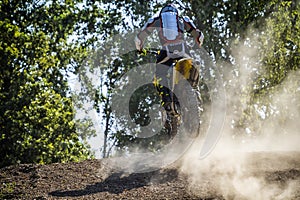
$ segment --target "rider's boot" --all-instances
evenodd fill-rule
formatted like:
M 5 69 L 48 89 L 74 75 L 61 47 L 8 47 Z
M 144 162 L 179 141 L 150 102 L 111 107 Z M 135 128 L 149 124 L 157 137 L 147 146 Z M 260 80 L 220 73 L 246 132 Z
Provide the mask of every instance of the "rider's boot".
M 177 133 L 177 131 L 180 121 L 179 103 L 178 103 L 177 99 L 173 93 L 166 87 L 159 84 L 155 86 L 157 87 L 156 88 L 159 93 L 159 94 L 161 97 L 161 103 L 165 111 L 166 115 L 166 117 L 164 121 L 164 126 L 166 129 L 168 133 L 169 137 L 170 140 L 174 138 L 174 137 Z

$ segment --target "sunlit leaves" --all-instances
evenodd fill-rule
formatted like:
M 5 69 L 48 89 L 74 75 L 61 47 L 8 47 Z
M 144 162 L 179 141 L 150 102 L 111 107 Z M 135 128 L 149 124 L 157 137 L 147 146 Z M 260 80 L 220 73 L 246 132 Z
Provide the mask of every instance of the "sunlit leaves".
M 92 5 L 81 1 L 0 1 L 0 76 L 0 119 L 1 129 L 0 146 L 1 166 L 18 163 L 40 163 L 63 162 L 88 158 L 92 155 L 79 139 L 79 135 L 75 128 L 74 111 L 72 102 L 70 98 L 66 75 L 68 71 L 76 69 L 87 54 L 87 47 L 94 41 L 89 37 L 85 38 L 82 30 L 87 30 L 91 35 L 98 31 L 86 25 L 90 20 L 99 18 L 102 12 L 89 12 Z M 88 130 L 81 137 L 85 140 L 92 131 Z M 73 36 L 77 34 L 77 40 Z M 95 20 L 90 22 L 95 24 Z

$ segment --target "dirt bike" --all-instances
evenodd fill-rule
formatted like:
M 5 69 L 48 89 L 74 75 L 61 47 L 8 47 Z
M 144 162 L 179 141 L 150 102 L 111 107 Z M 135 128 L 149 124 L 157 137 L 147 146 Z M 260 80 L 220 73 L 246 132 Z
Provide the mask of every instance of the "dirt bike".
M 168 75 L 168 86 L 166 86 L 170 89 L 171 105 L 170 103 L 171 110 L 167 111 L 161 108 L 162 122 L 165 129 L 171 141 L 178 133 L 180 127 L 184 129 L 184 134 L 188 134 L 189 137 L 195 138 L 199 135 L 200 129 L 200 115 L 202 110 L 201 107 L 201 100 L 200 93 L 198 89 L 200 73 L 199 75 L 199 63 L 194 61 L 194 59 L 190 57 L 185 57 L 177 59 L 173 59 L 174 61 L 169 68 Z M 155 87 L 158 87 L 159 83 L 155 76 L 153 82 Z M 158 54 L 158 52 L 148 51 L 153 54 Z

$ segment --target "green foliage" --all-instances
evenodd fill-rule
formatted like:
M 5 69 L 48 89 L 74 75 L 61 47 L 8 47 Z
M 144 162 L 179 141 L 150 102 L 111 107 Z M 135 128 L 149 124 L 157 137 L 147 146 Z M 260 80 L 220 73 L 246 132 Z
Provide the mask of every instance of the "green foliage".
M 237 40 L 243 41 L 246 33 L 245 31 L 249 25 L 253 25 L 260 26 L 262 19 L 268 16 L 272 9 L 269 5 L 270 0 L 265 1 L 251 0 L 253 1 L 229 0 L 227 1 L 215 0 L 209 1 L 184 1 L 186 6 L 191 9 L 186 9 L 183 14 L 191 16 L 195 23 L 203 32 L 205 36 L 204 48 L 218 61 L 224 61 L 231 63 L 232 52 L 231 49 L 231 44 Z
M 0 146 L 1 166 L 19 163 L 43 163 L 75 161 L 92 157 L 89 151 L 83 144 L 75 127 L 73 104 L 70 97 L 66 73 L 76 71 L 87 54 L 87 49 L 101 32 L 104 38 L 111 33 L 104 27 L 109 17 L 100 10 L 99 4 L 88 1 L 0 1 L 0 85 L 0 123 L 1 129 Z M 83 140 L 91 133 L 90 130 L 82 135 Z
M 16 183 L 14 182 L 12 183 L 2 183 L 2 185 L 0 185 L 0 199 L 8 199 L 12 198 L 14 192 L 16 187 Z
M 261 35 L 261 45 L 260 54 L 262 57 L 262 64 L 264 67 L 266 72 L 259 77 L 255 86 L 255 93 L 263 93 L 267 90 L 271 89 L 282 82 L 290 71 L 299 69 L 300 57 L 300 35 L 299 37 L 300 23 L 299 19 L 300 11 L 300 6 L 294 2 L 290 1 L 286 1 L 278 4 L 277 7 L 277 11 L 272 14 L 269 19 L 266 20 L 266 27 L 264 31 Z
M 251 128 L 258 130 L 263 128 L 264 122 L 270 118 L 274 121 L 271 126 L 276 127 L 278 121 L 293 121 L 300 116 L 293 115 L 288 106 L 293 106 L 295 110 L 299 110 L 299 91 L 296 89 L 299 87 L 299 83 L 295 77 L 299 76 L 300 56 L 300 36 L 299 38 L 300 22 L 299 18 L 300 12 L 300 5 L 293 1 L 274 1 L 273 3 L 275 10 L 265 21 L 259 33 L 259 49 L 258 49 L 260 60 L 259 67 L 261 71 L 251 86 L 250 101 L 248 106 L 245 110 L 244 114 L 241 118 L 240 124 L 248 124 L 248 126 L 253 126 L 253 121 L 256 121 L 256 127 Z M 290 103 L 286 102 L 285 98 L 290 98 Z M 286 105 L 282 105 L 283 101 Z M 282 95 L 279 95 L 279 90 Z M 289 127 L 284 128 L 289 130 Z M 286 132 L 286 129 L 281 132 Z M 263 109 L 263 116 L 261 113 Z

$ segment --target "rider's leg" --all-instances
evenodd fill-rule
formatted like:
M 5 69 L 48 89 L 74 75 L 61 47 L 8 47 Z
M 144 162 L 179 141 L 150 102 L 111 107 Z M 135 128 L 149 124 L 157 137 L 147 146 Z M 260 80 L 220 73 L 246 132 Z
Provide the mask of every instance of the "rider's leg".
M 167 76 L 171 75 L 169 73 L 170 66 L 171 66 L 173 62 L 171 59 L 166 59 L 168 60 L 164 61 L 167 56 L 166 52 L 163 49 L 158 56 L 157 60 L 155 76 L 156 76 L 156 81 L 155 85 L 158 92 L 161 97 L 162 104 L 166 111 L 170 111 L 171 110 L 171 106 L 170 105 L 172 101 L 172 99 L 171 95 L 172 95 L 169 83 L 167 82 L 171 79 Z

